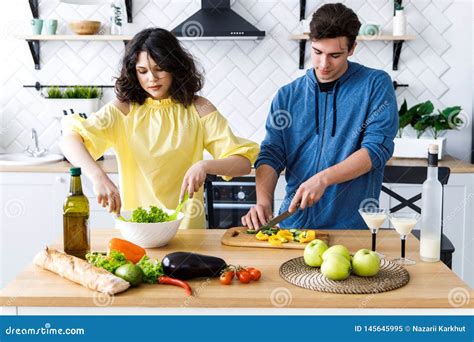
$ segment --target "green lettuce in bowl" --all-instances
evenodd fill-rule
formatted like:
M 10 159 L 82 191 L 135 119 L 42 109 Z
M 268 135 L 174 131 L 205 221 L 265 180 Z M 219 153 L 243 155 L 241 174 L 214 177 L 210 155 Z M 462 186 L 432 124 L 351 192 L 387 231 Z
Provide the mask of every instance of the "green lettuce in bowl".
M 143 223 L 155 223 L 164 222 L 168 220 L 169 215 L 163 210 L 155 206 L 150 206 L 148 210 L 139 207 L 132 212 L 131 218 L 128 222 Z

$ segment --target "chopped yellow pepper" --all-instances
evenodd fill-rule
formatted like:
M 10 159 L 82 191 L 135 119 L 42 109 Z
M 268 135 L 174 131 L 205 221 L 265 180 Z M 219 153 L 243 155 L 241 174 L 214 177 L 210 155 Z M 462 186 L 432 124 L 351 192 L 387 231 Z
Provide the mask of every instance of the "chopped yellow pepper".
M 273 235 L 268 238 L 269 243 L 273 246 L 281 246 L 282 242 L 278 236 L 277 235 Z
M 256 234 L 256 238 L 261 241 L 266 241 L 270 238 L 269 237 L 268 235 L 263 233 L 260 231 Z
M 299 234 L 299 242 L 302 243 L 306 243 L 311 241 L 315 239 L 316 237 L 315 231 L 313 230 L 307 230 L 309 231 L 305 231 Z
M 292 241 L 294 240 L 293 234 L 290 231 L 286 230 L 280 230 L 276 235 L 283 241 L 281 242 L 285 242 Z M 287 240 L 285 241 L 282 240 Z

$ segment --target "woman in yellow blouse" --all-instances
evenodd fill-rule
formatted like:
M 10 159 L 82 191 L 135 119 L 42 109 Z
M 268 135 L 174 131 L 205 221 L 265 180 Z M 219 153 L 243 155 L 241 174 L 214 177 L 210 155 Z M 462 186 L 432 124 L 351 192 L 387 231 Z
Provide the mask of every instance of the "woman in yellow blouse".
M 99 203 L 110 212 L 116 212 L 154 205 L 164 208 L 175 208 L 187 190 L 191 199 L 184 207 L 185 217 L 180 228 L 205 228 L 202 184 L 207 174 L 224 175 L 228 179 L 249 173 L 259 151 L 257 143 L 234 136 L 226 120 L 209 101 L 195 94 L 202 89 L 202 76 L 197 70 L 192 56 L 183 49 L 176 38 L 166 30 L 156 28 L 142 30 L 127 44 L 120 75 L 115 84 L 117 99 L 107 104 L 86 120 L 77 115 L 68 116 L 63 119 L 63 136 L 61 147 L 64 154 L 71 163 L 82 168 L 83 172 L 93 183 L 93 189 Z M 114 148 L 117 157 L 120 179 L 120 191 L 95 161 L 109 148 Z M 211 153 L 215 160 L 203 160 L 204 148 Z

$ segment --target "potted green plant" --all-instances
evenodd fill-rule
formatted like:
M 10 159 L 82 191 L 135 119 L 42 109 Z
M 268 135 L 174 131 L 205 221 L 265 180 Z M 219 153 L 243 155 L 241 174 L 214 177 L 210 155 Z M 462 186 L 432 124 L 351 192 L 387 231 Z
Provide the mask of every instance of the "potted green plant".
M 440 110 L 434 115 L 434 107 L 431 101 L 427 101 L 415 105 L 409 109 L 406 100 L 405 100 L 399 110 L 399 129 L 397 137 L 394 139 L 395 147 L 393 157 L 418 158 L 426 158 L 428 146 L 436 143 L 439 147 L 439 160 L 443 157 L 446 145 L 446 139 L 444 136 L 448 130 L 457 128 L 463 124 L 462 119 L 458 117 L 461 112 L 461 106 L 448 107 L 441 111 Z M 416 133 L 416 137 L 403 136 L 404 131 L 408 126 L 412 127 Z
M 99 106 L 99 101 L 102 96 L 102 92 L 99 88 L 92 86 L 76 86 L 72 87 L 68 87 L 62 91 L 59 87 L 49 87 L 44 95 L 43 95 L 47 104 L 48 114 L 54 117 L 60 117 L 67 115 L 78 113 L 83 113 L 88 115 L 98 110 Z
M 438 110 L 438 114 L 430 116 L 430 129 L 433 137 L 436 139 L 445 135 L 447 131 L 452 129 L 456 129 L 461 126 L 464 122 L 459 116 L 462 110 L 461 106 L 455 106 L 451 107 L 448 107 L 442 110 Z

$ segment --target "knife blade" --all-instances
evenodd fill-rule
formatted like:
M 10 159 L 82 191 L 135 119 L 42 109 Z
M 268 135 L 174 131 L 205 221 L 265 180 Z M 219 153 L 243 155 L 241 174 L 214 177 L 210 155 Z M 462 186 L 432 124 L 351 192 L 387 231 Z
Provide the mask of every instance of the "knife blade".
M 271 220 L 261 227 L 260 226 L 260 230 L 268 229 L 274 226 L 279 223 L 293 214 L 288 211 L 285 211 L 285 212 L 279 215 Z

